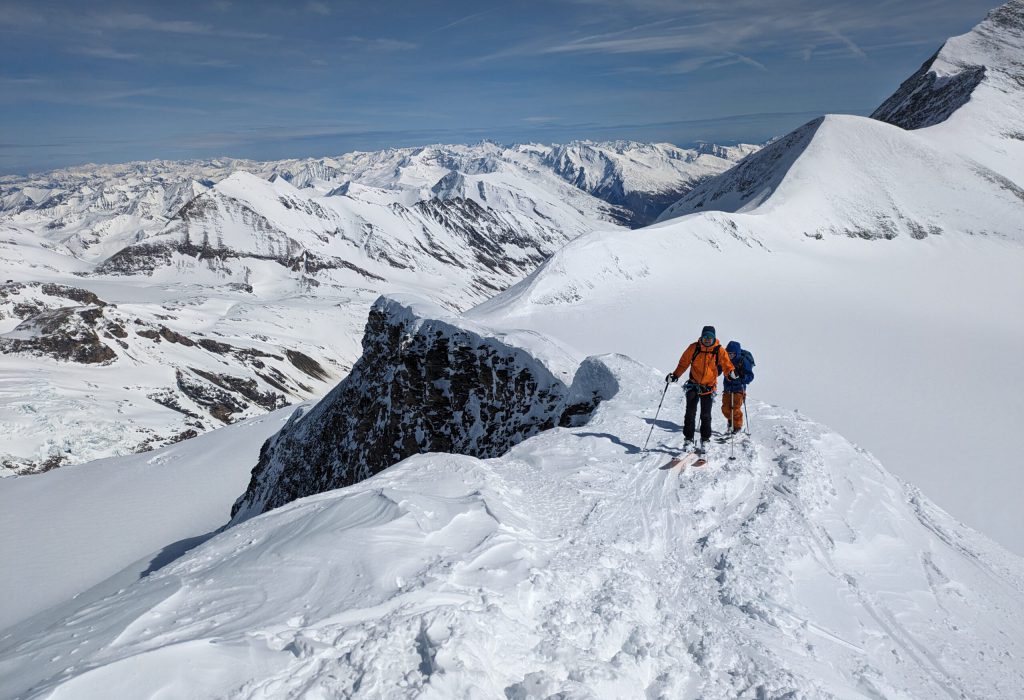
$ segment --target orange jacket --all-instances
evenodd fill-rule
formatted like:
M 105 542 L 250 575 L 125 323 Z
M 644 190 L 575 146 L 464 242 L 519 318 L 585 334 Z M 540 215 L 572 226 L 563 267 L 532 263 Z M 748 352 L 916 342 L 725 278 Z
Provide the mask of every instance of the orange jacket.
M 716 339 L 714 344 L 709 348 L 705 348 L 698 342 L 691 343 L 683 353 L 673 374 L 677 378 L 681 377 L 688 367 L 690 368 L 690 380 L 697 384 L 707 387 L 717 387 L 717 379 L 720 372 L 728 374 L 734 371 L 734 367 L 726 351 Z

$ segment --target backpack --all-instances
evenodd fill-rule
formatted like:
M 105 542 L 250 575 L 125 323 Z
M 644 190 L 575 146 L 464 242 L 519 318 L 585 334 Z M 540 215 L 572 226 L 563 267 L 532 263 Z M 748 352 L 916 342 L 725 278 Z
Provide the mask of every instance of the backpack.
M 754 379 L 753 367 L 756 365 L 752 354 L 747 349 L 743 349 L 740 351 L 739 358 L 741 363 L 740 380 L 743 384 L 750 384 Z

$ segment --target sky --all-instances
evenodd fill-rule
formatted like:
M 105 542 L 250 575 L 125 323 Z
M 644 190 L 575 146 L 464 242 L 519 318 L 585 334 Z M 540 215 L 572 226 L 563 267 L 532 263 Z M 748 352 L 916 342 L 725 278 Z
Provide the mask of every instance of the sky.
M 645 0 L 391 1 L 296 0 L 288 3 L 230 0 L 159 2 L 148 1 L 0 2 L 0 173 L 23 173 L 79 164 L 229 156 L 267 160 L 436 143 L 513 142 L 562 142 L 574 139 L 736 143 L 761 143 L 823 113 L 868 114 L 950 37 L 965 32 L 982 19 L 993 0 Z

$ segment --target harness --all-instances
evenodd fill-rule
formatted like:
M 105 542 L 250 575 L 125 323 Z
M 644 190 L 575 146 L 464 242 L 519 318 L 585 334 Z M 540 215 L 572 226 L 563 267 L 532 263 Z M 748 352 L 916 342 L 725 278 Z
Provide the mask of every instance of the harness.
M 712 350 L 704 350 L 699 340 L 697 346 L 690 363 L 692 377 L 692 370 L 699 355 L 709 353 L 713 354 L 716 368 L 716 377 L 722 373 L 718 351 L 720 346 L 712 346 Z M 696 383 L 692 379 L 688 379 L 683 385 L 684 391 L 694 390 L 701 396 L 711 395 L 713 397 L 717 395 L 717 384 L 709 386 Z

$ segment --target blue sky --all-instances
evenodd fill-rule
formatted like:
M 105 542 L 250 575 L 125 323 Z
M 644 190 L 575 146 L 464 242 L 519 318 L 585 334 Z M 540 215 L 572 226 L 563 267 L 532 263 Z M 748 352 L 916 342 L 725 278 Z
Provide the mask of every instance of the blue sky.
M 687 144 L 699 140 L 727 143 L 764 141 L 824 112 L 868 114 L 951 35 L 962 33 L 981 20 L 993 3 L 974 0 L 819 0 L 567 0 L 487 2 L 298 0 L 288 3 L 211 0 L 204 2 L 36 2 L 0 2 L 0 172 L 24 172 L 80 163 L 224 156 L 275 159 L 441 142 L 460 143 L 491 139 L 501 142 L 628 138 Z

